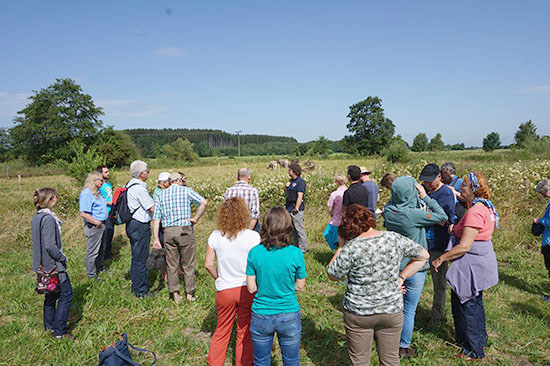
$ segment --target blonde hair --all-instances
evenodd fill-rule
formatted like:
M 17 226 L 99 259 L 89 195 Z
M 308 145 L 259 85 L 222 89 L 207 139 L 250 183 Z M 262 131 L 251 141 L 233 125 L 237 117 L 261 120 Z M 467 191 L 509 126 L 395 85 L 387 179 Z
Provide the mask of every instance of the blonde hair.
M 339 174 L 335 176 L 335 181 L 339 187 L 345 184 L 347 180 L 346 176 L 343 174 Z
M 103 179 L 102 173 L 96 172 L 98 171 L 94 171 L 89 173 L 88 174 L 84 184 L 83 189 L 84 191 L 87 187 L 90 191 L 97 199 L 99 192 L 98 188 L 95 185 L 95 180 L 98 179 Z
M 36 209 L 50 208 L 49 206 L 51 201 L 54 197 L 58 197 L 58 194 L 56 190 L 52 188 L 44 187 L 45 188 L 40 188 L 35 191 L 33 197 L 33 202 Z

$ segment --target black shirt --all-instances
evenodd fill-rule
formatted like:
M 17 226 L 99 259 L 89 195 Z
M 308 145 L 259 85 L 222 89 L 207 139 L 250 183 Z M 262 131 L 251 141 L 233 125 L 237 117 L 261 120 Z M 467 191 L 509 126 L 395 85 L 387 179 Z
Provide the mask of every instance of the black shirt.
M 343 207 L 347 207 L 353 204 L 358 204 L 365 207 L 368 207 L 368 191 L 365 186 L 364 186 L 359 182 L 355 182 L 357 183 L 352 183 L 344 193 L 343 198 Z

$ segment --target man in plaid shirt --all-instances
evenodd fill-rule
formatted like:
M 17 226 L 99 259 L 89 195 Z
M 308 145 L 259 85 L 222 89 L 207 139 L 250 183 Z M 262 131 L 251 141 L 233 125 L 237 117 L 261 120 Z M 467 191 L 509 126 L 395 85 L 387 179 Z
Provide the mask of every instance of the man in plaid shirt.
M 259 232 L 260 227 L 259 220 L 260 213 L 259 206 L 259 194 L 257 189 L 249 184 L 251 177 L 250 169 L 245 168 L 238 169 L 237 179 L 237 183 L 233 186 L 227 189 L 224 195 L 224 200 L 233 197 L 241 197 L 245 202 L 250 211 L 251 220 L 249 224 L 249 229 Z
M 182 177 L 179 173 L 171 173 L 170 178 L 171 186 L 160 193 L 156 200 L 153 218 L 154 248 L 160 249 L 159 229 L 161 219 L 164 233 L 164 245 L 166 254 L 168 289 L 176 303 L 180 303 L 178 268 L 180 261 L 183 268 L 186 296 L 189 301 L 194 301 L 196 288 L 195 281 L 196 244 L 192 226 L 197 223 L 207 206 L 207 200 L 190 188 L 184 185 Z M 195 215 L 191 218 L 191 208 L 192 204 L 200 206 Z

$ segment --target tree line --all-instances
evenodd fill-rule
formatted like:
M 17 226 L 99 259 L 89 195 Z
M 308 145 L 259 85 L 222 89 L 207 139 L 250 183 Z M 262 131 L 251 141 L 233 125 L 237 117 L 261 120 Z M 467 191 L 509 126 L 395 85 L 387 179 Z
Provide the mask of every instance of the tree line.
M 381 98 L 373 95 L 350 106 L 347 127 L 349 134 L 340 140 L 332 141 L 323 136 L 306 143 L 300 143 L 293 137 L 232 133 L 210 129 L 138 129 L 116 130 L 111 126 L 105 127 L 100 118 L 104 113 L 73 79 L 58 79 L 48 87 L 33 92 L 26 107 L 19 111 L 13 120 L 14 126 L 10 128 L 0 128 L 0 161 L 22 157 L 33 164 L 53 163 L 67 170 L 80 169 L 84 166 L 98 163 L 113 166 L 122 166 L 139 157 L 159 157 L 177 160 L 194 161 L 199 157 L 222 155 L 230 156 L 243 155 L 295 155 L 323 156 L 341 152 L 354 155 L 382 155 L 391 161 L 404 161 L 410 150 L 418 152 L 425 151 L 458 150 L 466 149 L 463 143 L 446 146 L 440 133 L 436 133 L 430 140 L 425 133 L 420 133 L 415 137 L 411 146 L 399 135 L 395 136 L 395 123 L 385 116 Z M 539 137 L 535 123 L 530 120 L 520 124 L 515 135 L 515 143 L 510 147 L 525 148 L 544 152 L 550 143 L 548 137 Z M 503 147 L 498 132 L 491 132 L 483 139 L 483 150 L 492 151 Z

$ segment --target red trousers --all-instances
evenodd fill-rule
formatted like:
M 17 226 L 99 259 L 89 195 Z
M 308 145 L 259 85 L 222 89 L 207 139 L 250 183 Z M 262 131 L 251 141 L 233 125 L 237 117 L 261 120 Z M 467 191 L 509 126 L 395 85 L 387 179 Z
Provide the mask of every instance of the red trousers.
M 251 317 L 251 306 L 255 295 L 249 293 L 245 286 L 224 290 L 218 291 L 216 296 L 217 318 L 217 326 L 211 340 L 207 360 L 209 366 L 224 366 L 228 344 L 231 336 L 235 315 L 237 319 L 237 329 L 235 353 L 235 366 L 253 366 L 253 347 L 249 328 Z

